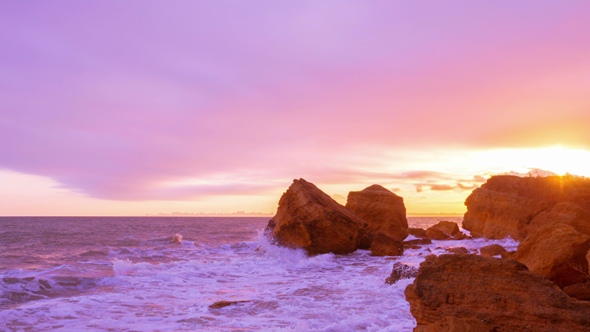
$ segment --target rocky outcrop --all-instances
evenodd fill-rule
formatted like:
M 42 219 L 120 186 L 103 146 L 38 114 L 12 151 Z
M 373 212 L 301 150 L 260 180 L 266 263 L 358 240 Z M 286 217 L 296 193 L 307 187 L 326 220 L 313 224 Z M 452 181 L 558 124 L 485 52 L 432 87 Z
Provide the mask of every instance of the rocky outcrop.
M 409 235 L 412 235 L 419 238 L 427 238 L 426 234 L 424 229 L 420 228 L 411 228 L 411 226 L 408 230 Z
M 573 227 L 566 224 L 553 223 L 544 226 L 533 235 L 522 242 L 519 246 L 516 252 L 511 258 L 520 262 L 527 266 L 531 271 L 545 276 L 562 288 L 569 285 L 584 282 L 588 276 L 588 263 L 586 255 L 590 248 L 590 236 L 579 232 Z
M 558 208 L 551 217 L 540 215 L 544 212 L 549 213 L 558 203 L 567 202 L 584 210 L 590 210 L 590 179 L 573 176 L 521 177 L 505 175 L 491 177 L 479 188 L 475 189 L 466 200 L 467 211 L 464 216 L 463 227 L 471 232 L 471 236 L 495 239 L 505 238 L 509 236 L 517 240 L 522 240 L 526 238 L 529 231 L 529 224 L 533 229 L 537 229 L 549 220 L 553 220 L 555 215 L 564 212 L 563 207 Z M 570 204 L 567 209 L 571 212 L 573 208 Z M 533 222 L 536 217 L 541 218 Z
M 524 265 L 513 260 L 503 260 L 473 255 L 443 255 L 439 256 L 428 256 L 421 265 L 413 284 L 409 285 L 405 291 L 406 298 L 410 304 L 410 311 L 416 319 L 418 326 L 414 331 L 419 331 L 429 325 L 451 317 L 462 319 L 475 319 L 483 323 L 486 329 L 499 332 L 542 331 L 588 331 L 590 324 L 590 303 L 572 299 L 552 282 L 540 275 L 530 272 Z
M 439 221 L 438 223 L 432 226 L 425 230 L 426 237 L 432 240 L 440 240 L 461 239 L 465 238 L 465 234 L 461 232 L 458 226 L 455 222 L 445 221 Z
M 267 231 L 280 245 L 292 248 L 304 248 L 310 255 L 326 253 L 346 254 L 355 251 L 358 247 L 359 240 L 363 230 L 364 221 L 338 203 L 311 183 L 303 179 L 294 181 L 280 199 L 277 214 L 268 222 Z
M 403 198 L 399 196 L 379 185 L 373 185 L 361 191 L 354 191 L 349 193 L 345 207 L 351 211 L 365 222 L 365 230 L 360 243 L 360 248 L 365 249 L 371 248 L 372 253 L 376 255 L 379 250 L 372 248 L 373 242 L 376 237 L 380 237 L 378 245 L 381 247 L 386 242 L 399 247 L 401 243 L 408 235 L 408 225 L 406 217 L 406 211 Z
M 396 262 L 393 266 L 392 272 L 385 282 L 388 284 L 393 284 L 402 279 L 414 278 L 417 274 L 418 270 L 417 268 L 409 265 L 398 262 Z

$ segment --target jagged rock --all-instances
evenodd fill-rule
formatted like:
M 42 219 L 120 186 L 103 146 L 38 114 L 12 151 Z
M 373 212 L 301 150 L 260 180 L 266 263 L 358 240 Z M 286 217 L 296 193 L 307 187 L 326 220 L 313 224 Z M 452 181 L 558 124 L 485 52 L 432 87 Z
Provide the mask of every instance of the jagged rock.
M 418 272 L 417 268 L 409 265 L 398 262 L 396 262 L 393 266 L 392 272 L 391 272 L 390 276 L 386 279 L 385 283 L 389 284 L 393 284 L 402 279 L 414 278 Z
M 292 248 L 304 248 L 310 255 L 326 253 L 346 254 L 355 251 L 358 245 L 359 235 L 362 231 L 364 222 L 357 216 L 334 200 L 311 183 L 303 179 L 293 180 L 293 183 L 280 199 L 277 213 L 269 222 L 266 231 L 281 245 Z
M 416 331 L 424 326 L 438 322 L 449 316 L 461 319 L 474 318 L 484 323 L 485 328 L 498 332 L 550 331 L 577 332 L 587 331 L 590 326 L 590 303 L 572 299 L 554 284 L 543 276 L 530 272 L 524 265 L 513 260 L 503 260 L 475 255 L 444 255 L 438 256 L 429 255 L 421 265 L 413 284 L 409 285 L 405 291 L 406 298 L 410 304 L 410 310 L 418 324 Z
M 482 256 L 489 257 L 506 255 L 507 251 L 505 248 L 498 244 L 494 244 L 486 246 L 480 248 L 480 253 Z
M 423 238 L 427 238 L 425 230 L 421 228 L 408 228 L 408 231 L 409 235 L 412 235 L 416 237 Z
M 544 226 L 540 229 L 532 236 L 523 241 L 519 246 L 512 258 L 524 264 L 533 272 L 546 276 L 562 288 L 568 285 L 583 282 L 588 275 L 588 262 L 586 258 L 586 254 L 590 248 L 590 236 L 581 233 L 571 226 L 557 223 Z
M 406 211 L 403 198 L 399 196 L 379 185 L 373 185 L 361 191 L 353 191 L 348 194 L 347 202 L 345 207 L 351 211 L 365 222 L 365 230 L 360 243 L 360 248 L 365 249 L 371 248 L 372 243 L 377 235 L 382 234 L 391 241 L 401 243 L 408 235 L 408 225 L 406 217 Z M 379 245 L 381 247 L 384 241 L 381 241 Z M 371 249 L 372 252 L 377 250 Z
M 426 229 L 425 233 L 426 237 L 432 240 L 440 240 L 461 239 L 466 236 L 462 233 L 461 233 L 458 226 L 455 222 L 445 221 L 439 221 L 438 223 Z
M 501 239 L 509 236 L 517 240 L 522 240 L 526 238 L 528 233 L 528 227 L 539 214 L 551 208 L 559 202 L 568 202 L 576 204 L 585 209 L 590 209 L 590 179 L 573 176 L 521 177 L 506 175 L 492 176 L 485 184 L 474 190 L 466 200 L 467 211 L 464 216 L 463 227 L 471 232 L 471 236 L 495 239 Z M 543 222 L 539 219 L 539 225 L 533 226 L 538 229 Z
M 491 330 L 480 320 L 473 318 L 459 318 L 448 316 L 439 321 L 425 326 L 421 326 L 415 329 L 414 328 L 414 332 L 490 332 Z
M 403 255 L 403 246 L 402 242 L 393 239 L 383 234 L 377 234 L 373 239 L 370 249 L 373 256 L 399 256 Z

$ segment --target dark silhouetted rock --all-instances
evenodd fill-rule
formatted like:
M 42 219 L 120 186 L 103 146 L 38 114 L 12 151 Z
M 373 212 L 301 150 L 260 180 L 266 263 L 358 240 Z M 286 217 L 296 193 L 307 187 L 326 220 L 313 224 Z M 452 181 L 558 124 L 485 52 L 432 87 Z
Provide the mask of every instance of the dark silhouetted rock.
M 577 300 L 570 297 L 549 280 L 542 276 L 531 272 L 524 265 L 513 260 L 504 260 L 473 255 L 447 255 L 435 256 L 431 255 L 421 264 L 414 282 L 405 289 L 406 298 L 410 304 L 410 311 L 416 319 L 418 326 L 416 330 L 449 317 L 461 319 L 476 319 L 484 324 L 485 328 L 498 332 L 550 331 L 577 332 L 588 331 L 590 324 L 590 303 Z
M 463 227 L 471 232 L 471 236 L 495 239 L 505 238 L 509 236 L 517 240 L 522 240 L 527 237 L 528 229 L 534 218 L 538 216 L 544 220 L 539 219 L 532 227 L 538 229 L 547 221 L 554 218 L 539 216 L 544 211 L 549 212 L 557 203 L 566 202 L 578 205 L 581 209 L 590 210 L 590 179 L 573 176 L 523 177 L 501 175 L 491 177 L 485 184 L 474 190 L 466 200 L 467 211 L 464 216 Z
M 584 282 L 588 274 L 588 263 L 585 256 L 590 248 L 590 236 L 581 233 L 571 226 L 557 223 L 544 226 L 533 235 L 522 242 L 519 246 L 516 252 L 511 258 L 520 262 L 527 266 L 531 271 L 545 276 L 561 287 L 577 283 Z
M 267 232 L 281 245 L 291 248 L 303 248 L 310 254 L 334 253 L 339 254 L 351 253 L 357 249 L 360 234 L 363 228 L 363 220 L 338 203 L 311 183 L 303 179 L 293 180 L 293 183 L 280 199 L 277 214 L 268 222 Z
M 480 248 L 480 254 L 483 256 L 487 257 L 500 256 L 504 255 L 508 252 L 505 248 L 498 244 L 494 244 L 486 246 Z
M 396 262 L 393 267 L 391 274 L 385 281 L 388 284 L 393 284 L 402 279 L 414 278 L 418 272 L 417 268 L 409 265 L 398 262 Z
M 381 249 L 372 249 L 371 247 L 374 239 L 380 234 L 385 236 L 391 243 L 401 243 L 408 235 L 408 226 L 406 216 L 406 211 L 403 198 L 379 185 L 373 185 L 361 191 L 354 191 L 349 193 L 347 200 L 346 207 L 365 222 L 365 230 L 360 242 L 359 247 L 363 249 L 371 249 L 372 252 L 381 252 Z M 384 243 L 384 237 L 380 237 L 381 239 L 378 245 L 381 248 Z

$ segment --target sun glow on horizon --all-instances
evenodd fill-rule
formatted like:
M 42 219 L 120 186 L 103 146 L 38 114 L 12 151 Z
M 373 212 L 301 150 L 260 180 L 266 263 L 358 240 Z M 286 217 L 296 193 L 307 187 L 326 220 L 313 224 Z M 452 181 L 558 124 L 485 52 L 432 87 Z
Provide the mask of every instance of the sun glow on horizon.
M 507 171 L 526 173 L 534 169 L 539 169 L 552 172 L 558 175 L 562 175 L 569 174 L 590 177 L 590 151 L 583 149 L 565 147 L 556 145 L 556 146 L 537 148 L 527 148 L 499 149 L 484 152 L 482 157 L 489 160 L 492 164 L 503 164 Z

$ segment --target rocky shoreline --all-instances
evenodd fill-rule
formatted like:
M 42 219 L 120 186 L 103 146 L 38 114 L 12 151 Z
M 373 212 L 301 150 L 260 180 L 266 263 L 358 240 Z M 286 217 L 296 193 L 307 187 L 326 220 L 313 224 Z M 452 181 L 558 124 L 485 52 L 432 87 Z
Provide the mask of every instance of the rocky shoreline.
M 492 177 L 466 199 L 467 210 L 462 225 L 471 235 L 463 233 L 455 222 L 442 221 L 426 230 L 408 228 L 403 198 L 376 184 L 361 191 L 349 193 L 346 205 L 339 204 L 313 184 L 303 179 L 296 179 L 280 199 L 277 213 L 268 223 L 266 234 L 277 245 L 306 250 L 309 255 L 328 253 L 347 254 L 359 249 L 367 249 L 375 256 L 402 256 L 405 248 L 416 248 L 435 240 L 459 240 L 477 237 L 492 239 L 511 237 L 521 242 L 515 252 L 509 252 L 497 244 L 481 248 L 479 255 L 459 246 L 450 251 L 454 254 L 429 255 L 418 269 L 395 262 L 391 276 L 385 281 L 391 284 L 406 278 L 415 278 L 405 291 L 411 312 L 417 321 L 416 331 L 590 331 L 590 179 L 574 176 L 522 177 L 503 175 Z

